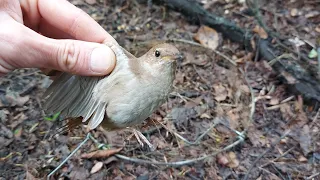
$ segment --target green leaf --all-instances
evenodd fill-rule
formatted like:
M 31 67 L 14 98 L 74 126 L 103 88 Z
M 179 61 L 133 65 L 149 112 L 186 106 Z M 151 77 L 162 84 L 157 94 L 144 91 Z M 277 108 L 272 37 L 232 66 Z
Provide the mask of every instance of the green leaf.
M 60 112 L 59 112 L 55 114 L 51 117 L 44 117 L 44 120 L 51 121 L 56 121 L 58 118 L 60 114 Z
M 317 51 L 314 49 L 313 49 L 309 52 L 308 57 L 311 58 L 316 58 L 318 55 Z

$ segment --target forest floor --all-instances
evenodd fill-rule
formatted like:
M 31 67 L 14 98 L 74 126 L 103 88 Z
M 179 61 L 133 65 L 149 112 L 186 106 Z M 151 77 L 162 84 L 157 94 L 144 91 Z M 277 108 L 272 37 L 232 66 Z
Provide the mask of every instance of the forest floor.
M 184 59 L 179 63 L 174 84 L 174 89 L 167 102 L 163 105 L 141 126 L 140 130 L 156 149 L 151 149 L 146 145 L 141 145 L 129 130 L 107 132 L 100 128 L 92 132 L 92 136 L 100 143 L 108 144 L 108 149 L 103 151 L 101 157 L 88 157 L 88 153 L 98 151 L 97 145 L 90 139 L 51 179 L 221 179 L 242 179 L 246 176 L 250 179 L 320 179 L 320 121 L 318 104 L 306 104 L 301 96 L 290 93 L 285 85 L 281 83 L 269 62 L 255 59 L 255 53 L 246 51 L 241 44 L 234 43 L 223 37 L 213 29 L 191 24 L 180 14 L 164 7 L 153 4 L 149 9 L 147 5 L 131 1 L 72 0 L 71 2 L 85 11 L 110 33 L 124 48 L 138 56 L 146 52 L 158 40 L 171 39 L 184 55 Z M 0 79 L 0 179 L 43 179 L 87 136 L 85 127 L 80 127 L 75 130 L 53 138 L 49 138 L 64 122 L 50 115 L 45 115 L 41 107 L 41 96 L 52 81 L 37 69 L 19 69 Z M 319 1 L 260 1 L 260 10 L 267 25 L 276 32 L 289 38 L 291 43 L 308 53 L 320 34 L 320 20 Z M 203 6 L 209 11 L 233 21 L 238 25 L 261 37 L 266 36 L 252 16 L 246 14 L 247 6 L 240 0 L 202 0 Z M 193 44 L 200 42 L 199 47 Z M 315 66 L 318 62 L 313 58 Z

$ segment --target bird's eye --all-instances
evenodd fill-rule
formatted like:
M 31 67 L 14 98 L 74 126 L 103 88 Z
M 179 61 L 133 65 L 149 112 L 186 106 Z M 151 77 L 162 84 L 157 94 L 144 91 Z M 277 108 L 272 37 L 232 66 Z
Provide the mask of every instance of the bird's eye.
M 155 52 L 155 56 L 158 57 L 160 56 L 160 53 L 157 49 Z

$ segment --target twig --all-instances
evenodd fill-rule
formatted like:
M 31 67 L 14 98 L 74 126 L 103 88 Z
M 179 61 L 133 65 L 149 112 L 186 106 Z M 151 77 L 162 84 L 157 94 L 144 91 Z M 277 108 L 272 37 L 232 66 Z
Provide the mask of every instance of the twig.
M 242 142 L 243 140 L 244 139 L 240 139 L 235 142 L 229 145 L 221 150 L 218 151 L 205 156 L 193 159 L 185 160 L 184 161 L 168 162 L 149 161 L 135 158 L 132 158 L 118 154 L 115 154 L 115 156 L 121 159 L 141 164 L 145 164 L 160 165 L 168 166 L 172 167 L 176 167 L 181 166 L 188 165 L 204 160 L 208 158 L 216 155 L 220 153 L 228 150 L 236 146 Z
M 289 134 L 291 130 L 290 129 L 288 130 L 274 143 L 265 151 L 254 161 L 246 174 L 244 178 L 244 180 L 248 180 L 249 175 L 252 170 L 257 163 L 262 157 L 273 149 L 281 140 Z
M 318 63 L 318 71 L 320 74 L 320 47 L 318 47 L 317 49 L 317 53 L 318 59 L 317 57 Z
M 273 163 L 279 159 L 285 156 L 286 155 L 295 148 L 295 147 L 296 146 L 292 147 L 285 152 L 279 156 L 272 160 L 267 163 L 264 164 L 259 167 L 260 168 L 262 168 L 272 163 Z
M 51 176 L 65 164 L 79 149 L 90 139 L 91 135 L 92 134 L 88 133 L 85 139 L 70 153 L 67 158 L 66 158 L 60 163 L 58 167 L 57 167 L 47 176 L 47 180 L 49 180 Z
M 118 154 L 114 154 L 117 158 L 141 164 L 163 165 L 166 166 L 174 167 L 187 165 L 195 163 L 199 161 L 201 161 L 213 156 L 214 156 L 220 153 L 228 150 L 236 146 L 241 143 L 244 139 L 240 138 L 235 142 L 218 151 L 205 156 L 193 159 L 185 160 L 184 161 L 168 162 L 150 161 L 136 158 L 132 158 L 122 155 Z M 89 137 L 94 143 L 99 144 L 102 149 L 106 149 L 106 147 L 105 146 L 101 146 L 101 142 L 100 144 L 94 137 L 90 136 Z
M 319 108 L 314 118 L 313 119 L 313 120 L 310 125 L 311 128 L 314 124 L 315 124 L 318 119 L 320 111 L 320 108 Z
M 290 54 L 283 54 L 275 58 L 268 62 L 269 65 L 272 66 L 278 61 L 282 59 L 283 58 L 291 58 L 289 57 L 293 58 L 294 57 Z
M 203 133 L 194 141 L 192 142 L 186 139 L 177 133 L 172 131 L 169 131 L 179 138 L 185 142 L 190 145 L 198 144 L 201 139 L 212 129 L 221 122 L 219 120 L 215 121 L 217 120 L 213 120 L 214 123 Z
M 320 172 L 316 173 L 306 178 L 308 180 L 315 178 L 315 177 L 320 175 Z
M 251 96 L 251 108 L 249 116 L 249 122 L 252 123 L 253 121 L 253 116 L 255 111 L 256 103 L 256 98 L 252 87 L 249 82 L 248 78 L 246 74 L 243 70 L 239 68 L 239 70 L 242 74 L 243 75 L 246 82 L 249 88 L 249 89 Z M 244 135 L 247 131 L 249 126 L 248 127 L 247 126 L 243 132 Z

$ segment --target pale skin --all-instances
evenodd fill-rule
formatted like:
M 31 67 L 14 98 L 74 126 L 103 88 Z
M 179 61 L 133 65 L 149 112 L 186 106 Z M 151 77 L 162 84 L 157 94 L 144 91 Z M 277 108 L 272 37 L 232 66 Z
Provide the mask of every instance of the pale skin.
M 92 76 L 99 76 L 109 74 L 113 69 L 115 65 L 115 56 L 112 50 L 102 43 L 111 42 L 116 43 L 115 39 L 109 34 L 94 20 L 89 15 L 65 0 L 0 0 L 0 77 L 18 68 L 31 68 L 52 69 L 79 75 Z

